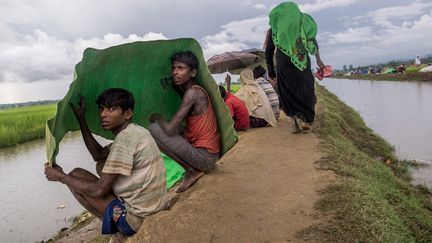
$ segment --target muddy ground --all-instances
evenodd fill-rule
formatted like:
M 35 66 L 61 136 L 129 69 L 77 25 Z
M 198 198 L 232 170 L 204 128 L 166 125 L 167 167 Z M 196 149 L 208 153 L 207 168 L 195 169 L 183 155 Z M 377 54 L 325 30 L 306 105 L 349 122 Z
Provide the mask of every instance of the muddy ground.
M 314 209 L 314 203 L 320 198 L 319 191 L 334 181 L 335 177 L 332 172 L 320 170 L 315 162 L 324 155 L 320 150 L 319 146 L 320 142 L 316 134 L 312 133 L 291 134 L 291 120 L 286 117 L 280 117 L 278 126 L 255 129 L 239 133 L 240 141 L 225 155 L 220 160 L 216 169 L 203 177 L 192 187 L 185 192 L 181 193 L 178 202 L 168 211 L 164 211 L 148 217 L 138 233 L 127 242 L 300 242 L 304 241 L 313 242 L 321 241 L 319 234 L 309 229 L 307 234 L 298 233 L 312 226 L 324 223 L 329 219 Z M 100 238 L 100 223 L 97 219 L 78 231 L 71 232 L 57 242 L 80 242 L 95 239 L 99 241 L 105 241 L 110 238 Z

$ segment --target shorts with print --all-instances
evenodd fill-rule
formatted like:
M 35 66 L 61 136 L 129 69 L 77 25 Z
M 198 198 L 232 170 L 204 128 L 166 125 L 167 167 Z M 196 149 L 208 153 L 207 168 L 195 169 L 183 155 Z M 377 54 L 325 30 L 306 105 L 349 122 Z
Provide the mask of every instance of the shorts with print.
M 118 199 L 114 199 L 106 208 L 104 212 L 102 223 L 102 234 L 113 234 L 117 232 L 120 232 L 128 236 L 132 236 L 136 233 L 129 225 L 126 220 L 126 216 L 127 212 L 122 202 Z

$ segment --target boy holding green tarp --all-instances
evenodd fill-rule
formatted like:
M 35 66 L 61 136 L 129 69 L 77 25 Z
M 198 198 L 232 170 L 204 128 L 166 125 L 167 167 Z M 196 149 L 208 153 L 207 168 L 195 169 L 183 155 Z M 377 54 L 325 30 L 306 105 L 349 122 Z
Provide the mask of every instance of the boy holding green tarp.
M 85 109 L 84 98 L 80 97 L 80 107 L 71 106 L 78 121 L 85 144 L 94 159 L 97 163 L 96 168 L 99 177 L 82 168 L 75 168 L 68 174 L 64 173 L 61 167 L 57 165 L 50 167 L 46 164 L 45 169 L 46 178 L 50 181 L 57 181 L 67 185 L 79 203 L 95 216 L 102 220 L 102 234 L 123 234 L 130 237 L 139 230 L 145 216 L 167 208 L 165 168 L 158 147 L 148 131 L 144 128 L 131 122 L 135 102 L 131 93 L 124 89 L 112 88 L 103 92 L 96 101 L 98 105 L 101 125 L 105 130 L 110 130 L 115 136 L 113 143 L 103 148 L 94 138 L 85 120 Z
M 170 122 L 166 121 L 160 113 L 153 114 L 150 118 L 151 123 L 148 128 L 151 134 L 155 139 L 159 147 L 162 151 L 181 165 L 185 170 L 185 175 L 183 181 L 176 192 L 184 191 L 200 178 L 204 173 L 213 169 L 217 160 L 219 159 L 220 145 L 220 136 L 217 127 L 217 121 L 209 96 L 205 90 L 196 84 L 195 79 L 198 71 L 198 61 L 195 55 L 191 51 L 175 53 L 171 58 L 172 66 L 172 77 L 174 84 L 184 92 L 181 106 Z M 184 134 L 181 124 L 184 119 L 186 123 Z

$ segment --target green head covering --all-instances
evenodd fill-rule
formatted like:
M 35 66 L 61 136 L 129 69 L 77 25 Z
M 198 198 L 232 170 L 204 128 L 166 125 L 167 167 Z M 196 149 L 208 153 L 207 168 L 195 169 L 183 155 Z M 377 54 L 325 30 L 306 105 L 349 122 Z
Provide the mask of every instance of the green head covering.
M 275 45 L 285 54 L 289 56 L 293 64 L 300 70 L 304 70 L 307 66 L 307 57 L 308 53 L 315 55 L 317 48 L 313 41 L 317 33 L 317 25 L 310 15 L 301 12 L 297 4 L 292 2 L 286 2 L 280 4 L 271 10 L 270 15 L 270 24 L 272 31 L 272 38 Z

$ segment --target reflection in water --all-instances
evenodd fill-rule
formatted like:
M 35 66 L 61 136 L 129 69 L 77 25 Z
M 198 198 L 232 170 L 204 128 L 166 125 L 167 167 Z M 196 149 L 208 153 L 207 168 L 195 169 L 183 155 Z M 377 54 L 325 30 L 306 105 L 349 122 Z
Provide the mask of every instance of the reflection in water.
M 75 200 L 72 195 L 65 186 L 59 183 L 51 182 L 47 181 L 43 172 L 43 165 L 46 160 L 44 140 L 38 140 L 8 148 L 0 149 L 0 183 L 3 187 L 0 191 L 0 205 L 2 213 L 0 215 L 0 234 L 2 242 L 32 242 L 46 240 L 52 236 L 60 229 L 69 225 L 69 219 L 77 215 L 84 210 Z M 95 174 L 94 163 L 83 142 L 79 133 L 76 132 L 67 134 L 60 145 L 60 152 L 57 158 L 58 163 L 62 166 L 66 173 L 76 167 L 85 168 Z M 97 139 L 106 145 L 108 141 L 101 138 Z M 60 204 L 64 204 L 66 208 L 56 209 Z
M 343 101 L 360 113 L 367 125 L 384 138 L 390 143 L 394 145 L 398 157 L 406 159 L 415 159 L 432 163 L 432 152 L 431 148 L 432 142 L 432 83 L 426 82 L 402 82 L 378 81 L 335 79 L 328 79 L 320 83 L 337 95 Z M 418 183 L 425 183 L 432 189 L 432 167 L 422 167 L 424 168 L 413 169 L 413 174 Z

